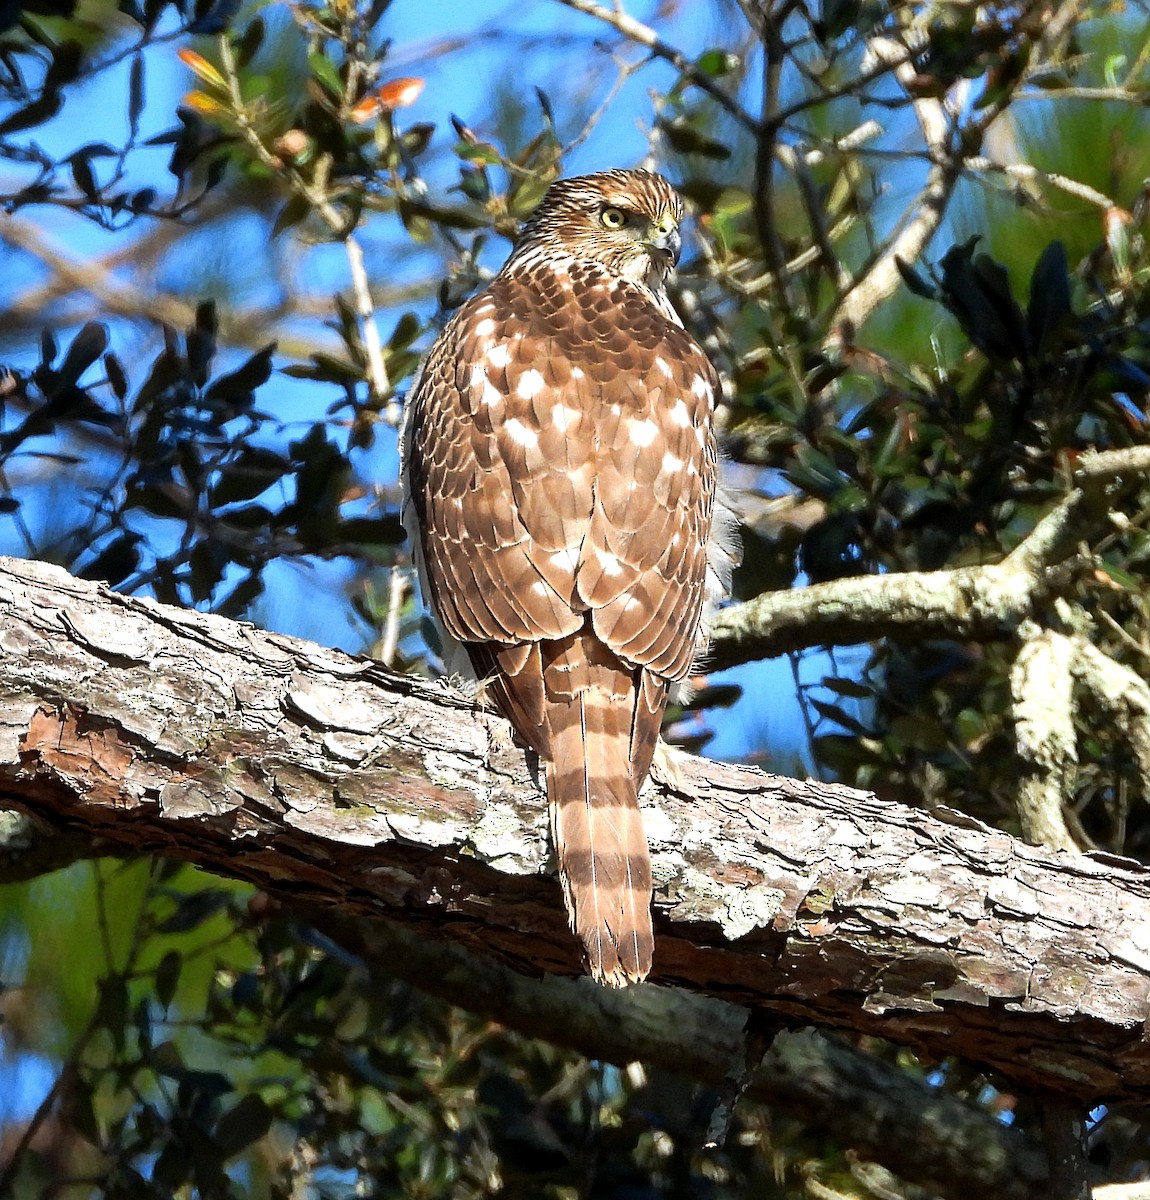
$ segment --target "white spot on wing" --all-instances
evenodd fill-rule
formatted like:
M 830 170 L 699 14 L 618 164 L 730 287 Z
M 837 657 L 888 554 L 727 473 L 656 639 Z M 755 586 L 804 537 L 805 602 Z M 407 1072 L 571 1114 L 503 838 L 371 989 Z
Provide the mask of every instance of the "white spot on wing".
M 670 452 L 666 452 L 663 457 L 662 464 L 662 470 L 665 472 L 676 472 L 682 469 L 684 465 L 684 460 L 676 456 Z
M 538 443 L 538 434 L 515 417 L 504 424 L 504 429 L 515 443 L 526 448 L 534 448 Z
M 567 548 L 553 553 L 549 557 L 550 563 L 555 566 L 567 570 L 574 570 L 578 563 L 579 553 L 577 548 Z
M 540 372 L 534 369 L 529 369 L 523 373 L 518 382 L 516 389 L 518 395 L 527 401 L 533 398 L 545 387 L 544 379 Z
M 567 432 L 577 421 L 579 417 L 578 411 L 558 402 L 552 409 L 552 422 L 560 432 Z
M 584 371 L 579 367 L 577 366 L 572 368 L 572 378 L 576 379 L 580 379 L 584 378 Z
M 470 375 L 470 386 L 474 389 L 478 389 L 482 387 L 487 383 L 488 379 L 485 368 L 482 365 L 478 364 L 472 367 Z
M 690 413 L 683 399 L 678 398 L 668 414 L 671 421 L 677 426 L 681 428 L 686 428 L 690 423 Z
M 692 382 L 691 389 L 693 394 L 700 399 L 708 398 L 711 393 L 711 389 L 707 379 L 699 373 Z
M 502 343 L 496 343 L 488 349 L 485 356 L 488 363 L 492 366 L 498 368 L 506 367 L 510 360 L 510 353 L 506 344 Z
M 482 398 L 483 403 L 489 406 L 493 406 L 499 404 L 503 399 L 503 394 L 485 378 L 483 387 Z
M 658 427 L 655 422 L 649 419 L 633 420 L 630 423 L 629 436 L 633 444 L 640 447 L 645 447 L 651 445 L 658 435 Z
M 672 379 L 672 371 L 666 360 L 660 356 L 656 356 L 655 361 L 655 367 L 668 379 Z
M 487 337 L 494 333 L 495 327 L 495 321 L 490 318 L 485 318 L 477 323 L 474 327 L 474 333 L 476 337 L 482 338 Z
M 597 556 L 603 568 L 603 573 L 608 576 L 618 576 L 623 572 L 618 558 L 614 555 L 608 552 L 596 550 Z

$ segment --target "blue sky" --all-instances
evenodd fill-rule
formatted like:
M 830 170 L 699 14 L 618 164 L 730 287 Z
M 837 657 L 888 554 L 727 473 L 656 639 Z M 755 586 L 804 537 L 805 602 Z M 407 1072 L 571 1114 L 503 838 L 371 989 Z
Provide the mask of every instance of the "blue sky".
M 427 120 L 437 126 L 428 175 L 433 188 L 447 189 L 457 176 L 450 116 L 455 113 L 483 135 L 500 88 L 533 107 L 535 86 L 552 93 L 562 134 L 569 137 L 579 129 L 583 114 L 599 106 L 616 79 L 617 65 L 602 41 L 613 32 L 592 18 L 546 0 L 479 0 L 466 4 L 395 0 L 382 27 L 392 41 L 384 77 L 414 74 L 427 79 L 422 96 L 401 114 L 403 125 Z M 270 571 L 271 587 L 256 616 L 273 628 L 354 650 L 363 646 L 366 630 L 329 596 L 354 574 L 345 563 L 277 566 Z M 789 663 L 780 661 L 740 669 L 731 674 L 750 694 L 713 724 L 718 735 L 707 750 L 718 757 L 735 757 L 764 742 L 783 747 L 790 759 L 803 741 Z M 676 74 L 668 64 L 654 61 L 629 79 L 598 126 L 565 163 L 568 174 L 634 163 L 647 152 L 646 130 L 653 118 L 649 89 L 668 86 Z M 73 97 L 58 118 L 34 135 L 45 148 L 59 156 L 95 139 L 119 144 L 127 134 L 123 105 L 129 62 L 124 62 Z M 271 278 L 269 252 L 262 223 L 247 218 L 231 225 L 227 239 L 187 234 L 187 248 L 158 279 L 178 294 L 187 288 L 185 270 L 195 274 L 213 263 L 240 275 L 249 300 Z M 719 28 L 712 5 L 637 3 L 627 10 L 692 57 L 713 45 L 730 45 L 732 31 Z M 140 124 L 145 138 L 169 127 L 180 96 L 195 84 L 176 54 L 181 40 L 151 47 L 146 54 L 147 104 Z M 145 226 L 114 235 L 81 218 L 50 209 L 26 209 L 19 218 L 40 222 L 45 232 L 74 256 L 105 255 L 134 238 Z M 446 262 L 442 246 L 406 264 L 396 252 L 410 247 L 392 217 L 381 216 L 364 233 L 369 269 L 383 279 L 424 271 L 429 256 Z M 261 393 L 261 400 L 286 421 L 316 419 L 333 397 L 280 376 Z M 346 288 L 346 263 L 341 249 L 335 247 L 307 252 L 309 290 Z M 167 148 L 140 151 L 131 162 L 132 184 L 166 186 Z M 118 325 L 112 331 L 117 349 L 142 355 L 156 331 Z M 366 468 L 385 483 L 396 475 L 394 439 L 385 436 Z M 19 259 L 2 286 L 15 293 L 44 271 Z M 555 80 L 569 81 L 574 73 L 580 80 L 569 108 Z M 9 530 L 0 525 L 0 552 L 21 552 Z M 400 313 L 381 311 L 377 320 L 385 338 Z M 32 345 L 10 356 L 15 365 L 35 361 Z M 507 248 L 493 240 L 488 252 L 495 267 Z M 803 672 L 821 673 L 822 665 L 812 661 Z M 434 307 L 430 299 L 420 311 L 426 318 Z M 119 274 L 130 277 L 130 262 Z

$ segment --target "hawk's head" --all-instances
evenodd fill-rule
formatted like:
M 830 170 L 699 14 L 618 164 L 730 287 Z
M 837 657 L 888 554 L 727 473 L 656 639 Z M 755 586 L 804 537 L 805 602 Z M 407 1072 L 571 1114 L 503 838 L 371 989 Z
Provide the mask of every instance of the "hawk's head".
M 541 250 L 569 254 L 576 258 L 597 262 L 613 274 L 659 289 L 678 259 L 681 243 L 678 227 L 683 217 L 683 206 L 676 192 L 660 174 L 641 169 L 608 171 L 558 181 L 549 187 L 540 205 L 525 226 L 510 263 Z

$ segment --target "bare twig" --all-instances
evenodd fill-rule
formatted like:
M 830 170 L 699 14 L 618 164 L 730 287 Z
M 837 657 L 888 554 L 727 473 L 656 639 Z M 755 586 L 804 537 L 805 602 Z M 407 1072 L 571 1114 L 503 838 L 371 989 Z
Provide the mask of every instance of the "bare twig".
M 900 283 L 896 260 L 913 261 L 917 259 L 941 224 L 954 189 L 961 175 L 961 157 L 949 151 L 951 122 L 943 102 L 933 99 L 915 99 L 914 110 L 932 161 L 925 185 L 911 207 L 897 235 L 889 239 L 881 251 L 843 297 L 828 344 L 831 348 L 842 342 L 844 332 L 850 337 Z M 916 72 L 906 48 L 887 38 L 873 38 L 869 44 L 872 55 L 887 67 L 905 87 Z
M 607 24 L 632 41 L 649 49 L 654 56 L 668 62 L 714 99 L 744 127 L 753 133 L 758 132 L 758 122 L 748 113 L 709 76 L 698 69 L 687 56 L 658 37 L 654 30 L 629 15 L 619 7 L 608 8 L 591 0 L 555 0 L 560 4 Z
M 378 658 L 387 666 L 391 666 L 394 661 L 398 646 L 402 610 L 410 587 L 409 569 L 395 564 L 389 571 L 388 607 L 381 638 Z
M 356 315 L 359 320 L 367 357 L 369 382 L 373 398 L 379 403 L 383 403 L 389 395 L 391 390 L 380 338 L 375 319 L 375 312 L 361 246 L 353 234 L 349 234 L 343 239 L 351 276 Z M 399 418 L 399 404 L 393 404 L 387 409 L 386 418 L 390 424 L 397 425 Z

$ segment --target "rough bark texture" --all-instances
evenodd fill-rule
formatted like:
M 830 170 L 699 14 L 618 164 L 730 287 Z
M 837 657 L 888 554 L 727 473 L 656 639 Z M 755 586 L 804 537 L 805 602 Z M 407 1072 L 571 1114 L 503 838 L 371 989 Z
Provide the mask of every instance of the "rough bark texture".
M 522 753 L 508 742 L 504 725 L 436 686 L 388 674 L 377 664 L 223 620 L 117 595 L 47 567 L 0 559 L 0 806 L 23 808 L 62 832 L 82 831 L 123 851 L 177 854 L 277 893 L 353 914 L 390 915 L 418 933 L 450 938 L 531 972 L 576 973 L 579 961 L 548 858 L 545 809 Z M 942 820 L 855 791 L 690 760 L 675 790 L 657 789 L 643 799 L 656 879 L 656 979 L 767 1010 L 773 1019 L 877 1033 L 936 1055 L 957 1054 L 1001 1068 L 1021 1083 L 1079 1098 L 1150 1098 L 1150 1052 L 1143 1036 L 1150 985 L 1150 872 L 1122 859 L 1061 855 L 1026 846 L 953 814 Z

